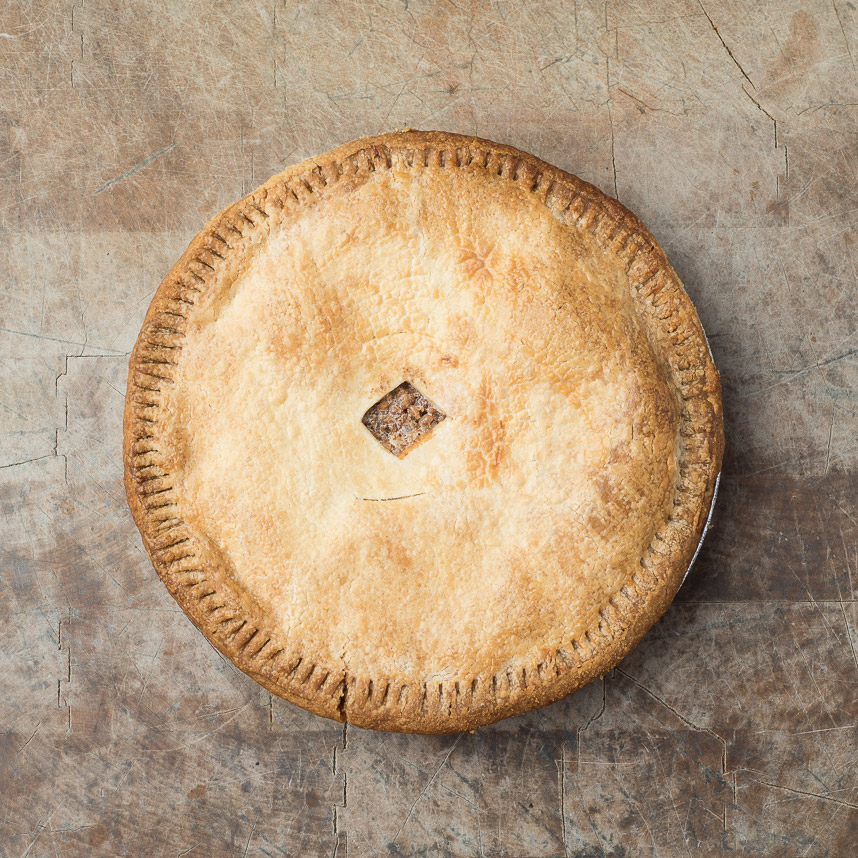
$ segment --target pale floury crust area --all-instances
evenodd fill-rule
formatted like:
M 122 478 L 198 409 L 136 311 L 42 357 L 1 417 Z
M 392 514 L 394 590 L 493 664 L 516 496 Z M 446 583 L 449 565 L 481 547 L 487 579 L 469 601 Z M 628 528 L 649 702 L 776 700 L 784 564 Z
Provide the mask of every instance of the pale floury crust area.
M 131 507 L 155 567 L 179 603 L 215 646 L 269 689 L 317 713 L 371 728 L 429 732 L 465 730 L 553 701 L 613 667 L 669 605 L 702 533 L 723 449 L 720 386 L 695 311 L 660 249 L 635 216 L 591 186 L 508 146 L 442 133 L 404 132 L 358 141 L 289 169 L 210 221 L 160 286 L 131 357 L 125 427 L 126 484 Z M 405 382 L 443 415 L 414 446 L 392 452 L 366 428 L 366 411 Z

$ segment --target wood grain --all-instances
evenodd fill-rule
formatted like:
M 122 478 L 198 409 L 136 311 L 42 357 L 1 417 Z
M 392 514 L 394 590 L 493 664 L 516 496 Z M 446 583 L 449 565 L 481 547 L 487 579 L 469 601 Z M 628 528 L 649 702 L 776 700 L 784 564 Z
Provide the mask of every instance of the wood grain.
M 846 1 L 753 5 L 731 0 L 624 2 L 238 2 L 20 0 L 0 10 L 0 622 L 0 856 L 377 856 L 673 856 L 726 854 L 844 856 L 858 843 L 858 349 L 858 136 L 858 11 Z M 158 282 L 206 218 L 288 164 L 356 137 L 407 125 L 477 134 L 519 146 L 600 186 L 639 214 L 661 242 L 696 303 L 722 373 L 728 443 L 721 497 L 705 549 L 672 610 L 619 669 L 565 701 L 473 734 L 448 737 L 389 736 L 340 727 L 273 699 L 213 651 L 169 598 L 146 559 L 123 499 L 119 446 L 127 355 Z

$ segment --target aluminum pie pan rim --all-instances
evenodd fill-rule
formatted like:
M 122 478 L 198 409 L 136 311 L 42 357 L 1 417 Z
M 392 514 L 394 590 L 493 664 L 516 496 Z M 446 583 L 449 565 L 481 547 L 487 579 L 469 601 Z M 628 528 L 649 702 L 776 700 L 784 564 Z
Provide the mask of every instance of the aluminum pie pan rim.
M 713 515 L 721 478 L 721 470 L 716 477 L 712 495 L 705 523 L 694 553 L 684 574 L 679 588 L 683 586 L 700 552 L 711 525 Z

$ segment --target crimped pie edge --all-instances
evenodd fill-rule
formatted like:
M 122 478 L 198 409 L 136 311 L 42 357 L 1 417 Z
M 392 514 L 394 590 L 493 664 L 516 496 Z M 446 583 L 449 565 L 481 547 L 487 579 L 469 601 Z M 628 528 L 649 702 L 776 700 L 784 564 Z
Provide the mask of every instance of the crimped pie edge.
M 267 689 L 319 715 L 373 729 L 428 733 L 456 732 L 483 725 L 556 701 L 613 668 L 639 641 L 671 603 L 702 535 L 723 453 L 723 427 L 719 381 L 697 314 L 660 247 L 635 215 L 588 183 L 517 149 L 477 138 L 441 132 L 404 131 L 357 140 L 284 170 L 249 195 L 212 217 L 158 287 L 130 358 L 123 435 L 126 491 L 129 505 L 155 569 L 179 605 L 216 648 Z M 601 608 L 597 625 L 550 659 L 501 674 L 463 676 L 448 682 L 429 681 L 408 685 L 386 677 L 356 677 L 347 673 L 344 665 L 322 665 L 270 626 L 262 609 L 207 554 L 171 499 L 170 475 L 163 466 L 164 451 L 157 450 L 160 385 L 170 384 L 181 352 L 182 330 L 199 294 L 233 272 L 266 234 L 267 208 L 308 205 L 344 173 L 390 169 L 395 155 L 411 168 L 481 168 L 529 188 L 569 228 L 588 229 L 601 247 L 623 260 L 637 308 L 680 393 L 682 449 L 677 490 L 672 511 L 628 580 Z

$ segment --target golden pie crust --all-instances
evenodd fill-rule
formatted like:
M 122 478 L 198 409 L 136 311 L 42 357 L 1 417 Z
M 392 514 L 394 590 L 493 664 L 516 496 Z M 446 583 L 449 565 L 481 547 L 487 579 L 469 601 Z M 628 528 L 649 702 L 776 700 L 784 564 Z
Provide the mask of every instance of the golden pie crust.
M 214 646 L 267 689 L 319 715 L 377 729 L 428 733 L 467 730 L 555 701 L 617 665 L 665 611 L 683 578 L 703 532 L 723 454 L 720 383 L 697 315 L 660 247 L 633 214 L 586 182 L 508 146 L 454 134 L 407 131 L 356 141 L 290 168 L 210 220 L 157 290 L 131 357 L 123 430 L 127 498 L 153 564 L 172 595 Z M 367 413 L 395 401 L 415 416 Z M 374 435 L 392 426 L 402 442 L 385 443 Z

